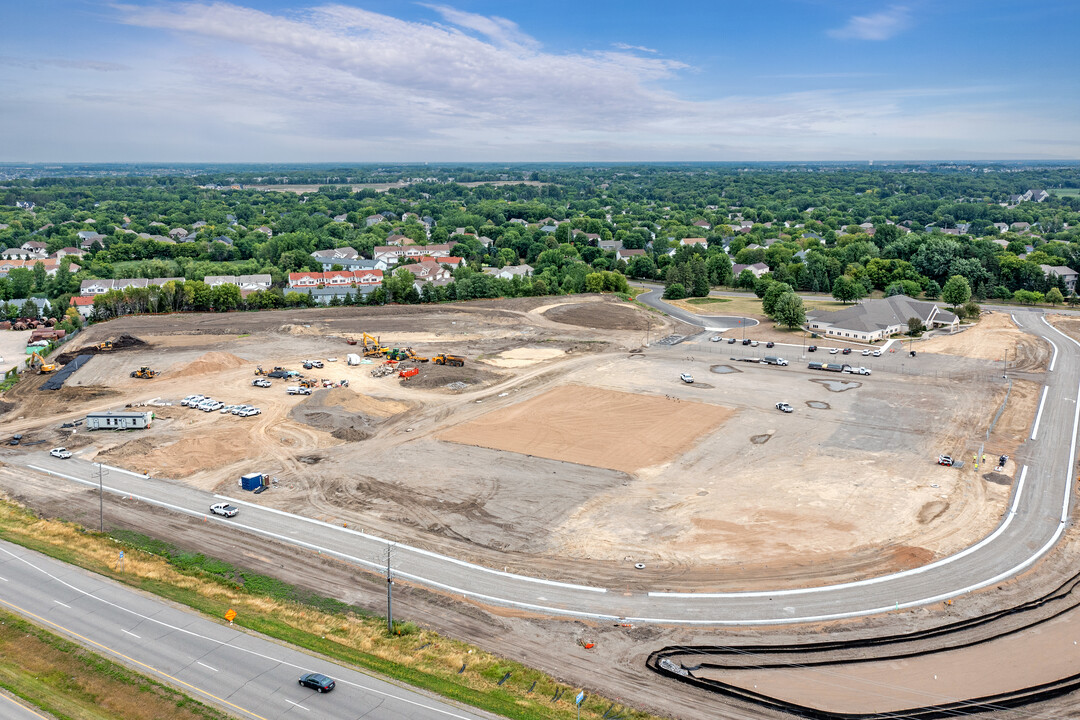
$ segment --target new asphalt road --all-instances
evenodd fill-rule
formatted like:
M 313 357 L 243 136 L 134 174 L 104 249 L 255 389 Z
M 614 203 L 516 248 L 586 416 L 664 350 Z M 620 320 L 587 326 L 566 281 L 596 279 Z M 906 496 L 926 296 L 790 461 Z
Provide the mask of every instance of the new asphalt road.
M 602 588 L 529 577 L 482 567 L 426 550 L 395 544 L 394 569 L 397 578 L 491 604 L 522 608 L 546 614 L 649 623 L 712 625 L 776 624 L 846 618 L 929 604 L 958 596 L 1017 575 L 1050 551 L 1067 527 L 1080 409 L 1080 345 L 1047 324 L 1039 312 L 1016 312 L 1019 327 L 1054 344 L 1053 357 L 1045 379 L 1046 387 L 1032 431 L 1020 454 L 1028 460 L 1015 483 L 1009 510 L 993 533 L 967 549 L 916 569 L 853 582 L 800 589 L 749 588 L 744 592 L 704 593 L 668 587 L 627 595 Z M 242 510 L 238 517 L 226 521 L 210 516 L 209 522 L 226 522 L 238 533 L 270 537 L 379 571 L 388 541 L 350 529 L 232 499 Z M 173 483 L 148 478 L 114 468 L 105 482 L 106 492 L 132 497 L 202 519 L 209 505 L 224 498 Z M 43 452 L 15 455 L 8 462 L 21 462 L 30 470 L 93 486 L 91 464 L 79 459 L 57 460 Z M 699 327 L 705 322 L 687 314 Z M 787 372 L 807 372 L 794 366 Z
M 477 720 L 490 717 L 323 660 L 256 635 L 245 633 L 137 592 L 109 580 L 9 543 L 0 542 L 0 606 L 142 673 L 172 685 L 209 704 L 216 705 L 232 715 L 255 720 L 285 718 L 309 720 L 359 718 L 441 720 Z M 298 685 L 300 674 L 315 671 L 334 677 L 337 687 L 325 695 Z M 0 717 L 32 720 L 42 716 L 0 695 Z

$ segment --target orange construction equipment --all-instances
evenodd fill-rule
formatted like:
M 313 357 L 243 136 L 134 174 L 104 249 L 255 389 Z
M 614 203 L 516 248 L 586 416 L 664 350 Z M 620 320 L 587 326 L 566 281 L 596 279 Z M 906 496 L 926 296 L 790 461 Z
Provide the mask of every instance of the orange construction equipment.
M 406 379 L 415 376 L 419 374 L 419 368 L 413 367 L 412 368 L 404 369 L 399 372 L 399 377 Z

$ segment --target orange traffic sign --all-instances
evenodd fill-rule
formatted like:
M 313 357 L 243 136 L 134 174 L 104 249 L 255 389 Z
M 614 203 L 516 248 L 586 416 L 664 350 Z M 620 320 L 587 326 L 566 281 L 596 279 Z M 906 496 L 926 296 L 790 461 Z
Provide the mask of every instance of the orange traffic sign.
M 225 614 L 224 616 L 227 621 L 231 623 L 237 616 L 237 612 L 234 609 L 230 608 Z

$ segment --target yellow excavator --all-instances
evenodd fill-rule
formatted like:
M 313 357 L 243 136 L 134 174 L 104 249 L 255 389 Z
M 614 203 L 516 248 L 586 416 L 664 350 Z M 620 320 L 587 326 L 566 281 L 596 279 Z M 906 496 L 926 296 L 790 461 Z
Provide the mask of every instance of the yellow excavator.
M 54 363 L 49 363 L 36 352 L 33 352 L 27 360 L 27 366 L 36 369 L 39 374 L 44 374 L 51 373 L 57 370 L 57 365 Z

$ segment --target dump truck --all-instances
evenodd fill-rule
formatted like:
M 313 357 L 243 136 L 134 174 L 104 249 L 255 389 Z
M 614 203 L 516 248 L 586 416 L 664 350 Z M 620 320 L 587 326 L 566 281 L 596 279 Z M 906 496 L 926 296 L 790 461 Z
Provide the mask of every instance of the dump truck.
M 130 377 L 144 379 L 154 379 L 159 373 L 147 366 L 142 366 L 138 370 L 130 372 Z
M 400 370 L 399 375 L 400 378 L 406 379 L 410 378 L 419 374 L 419 368 L 413 367 Z
M 465 359 L 461 357 L 447 354 L 440 354 L 430 359 L 435 363 L 441 365 L 447 365 L 457 367 L 463 367 L 465 363 Z

